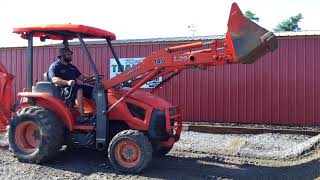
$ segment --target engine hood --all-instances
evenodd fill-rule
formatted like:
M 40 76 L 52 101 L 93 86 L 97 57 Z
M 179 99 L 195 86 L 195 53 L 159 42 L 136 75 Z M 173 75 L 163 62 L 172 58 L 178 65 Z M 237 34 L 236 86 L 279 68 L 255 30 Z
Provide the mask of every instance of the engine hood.
M 169 102 L 155 95 L 145 91 L 142 90 L 138 90 L 132 94 L 128 97 L 146 104 L 159 110 L 163 111 L 166 109 L 173 107 L 173 105 Z M 109 90 L 109 93 L 113 93 L 115 95 L 120 97 L 132 88 L 123 88 L 119 90 Z

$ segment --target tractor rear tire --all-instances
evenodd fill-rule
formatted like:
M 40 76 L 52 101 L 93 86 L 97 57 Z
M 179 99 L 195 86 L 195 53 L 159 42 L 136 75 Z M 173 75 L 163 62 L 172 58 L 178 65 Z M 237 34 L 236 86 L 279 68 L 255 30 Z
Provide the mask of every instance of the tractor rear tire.
M 44 108 L 36 106 L 31 106 L 21 110 L 17 112 L 16 116 L 11 120 L 8 132 L 9 145 L 13 152 L 20 162 L 40 164 L 44 163 L 56 156 L 62 146 L 64 137 L 63 136 L 63 127 L 60 121 L 56 117 L 54 113 Z
M 113 137 L 109 145 L 108 152 L 108 157 L 115 170 L 125 173 L 131 173 L 135 174 L 140 172 L 147 167 L 152 158 L 152 146 L 147 137 L 142 133 L 136 130 L 124 130 L 119 133 Z
M 153 156 L 156 157 L 163 157 L 169 153 L 173 147 L 174 146 L 164 147 L 160 146 L 156 144 L 154 145 L 153 146 Z

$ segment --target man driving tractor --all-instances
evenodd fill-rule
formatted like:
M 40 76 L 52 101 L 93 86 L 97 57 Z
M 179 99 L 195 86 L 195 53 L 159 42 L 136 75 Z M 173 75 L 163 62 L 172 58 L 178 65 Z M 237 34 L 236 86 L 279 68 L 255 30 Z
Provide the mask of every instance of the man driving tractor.
M 176 142 L 181 138 L 183 116 L 179 107 L 154 94 L 140 89 L 147 82 L 159 77 L 164 77 L 162 82 L 166 82 L 186 69 L 192 69 L 218 66 L 242 63 L 247 64 L 253 63 L 266 54 L 277 49 L 278 45 L 277 39 L 273 33 L 259 26 L 243 15 L 237 4 L 233 3 L 231 9 L 228 24 L 228 30 L 224 39 L 218 39 L 208 42 L 200 42 L 170 47 L 154 52 L 144 58 L 143 61 L 125 70 L 121 68 L 121 73 L 109 79 L 103 79 L 103 75 L 99 73 L 97 66 L 89 51 L 84 39 L 105 39 L 107 47 L 103 51 L 107 52 L 110 50 L 117 63 L 118 67 L 122 67 L 111 41 L 116 40 L 116 35 L 108 31 L 88 26 L 76 24 L 52 24 L 36 26 L 14 28 L 13 32 L 28 40 L 27 56 L 28 60 L 27 89 L 17 94 L 20 100 L 16 107 L 11 102 L 12 96 L 10 92 L 12 77 L 0 64 L 0 91 L 0 130 L 4 131 L 8 128 L 8 141 L 14 155 L 21 162 L 41 164 L 51 160 L 58 155 L 62 146 L 90 148 L 106 152 L 111 164 L 115 170 L 126 173 L 139 173 L 146 168 L 154 156 L 164 156 L 170 152 Z M 64 48 L 60 49 L 58 58 L 49 68 L 47 80 L 34 83 L 33 77 L 33 38 L 56 40 L 63 40 Z M 73 52 L 68 48 L 68 41 L 77 38 L 86 56 L 94 76 L 88 77 L 81 74 L 77 67 L 71 64 Z M 123 86 L 128 80 L 133 80 L 130 87 Z M 85 97 L 92 97 L 93 101 L 85 101 Z M 91 116 L 84 115 L 84 111 L 91 112 Z M 74 101 L 79 107 L 73 107 Z M 95 87 L 84 86 L 83 83 Z M 101 72 L 106 72 L 105 67 Z M 61 99 L 61 89 L 63 93 Z
M 71 64 L 73 52 L 69 48 L 65 47 L 60 49 L 59 50 L 58 59 L 50 65 L 48 72 L 48 77 L 51 82 L 61 87 L 62 91 L 62 97 L 70 97 L 72 102 L 76 101 L 75 102 L 78 107 L 79 112 L 81 117 L 85 117 L 83 105 L 83 96 L 87 98 L 91 99 L 93 87 L 85 85 L 77 80 L 83 81 L 88 78 L 86 75 L 81 74 L 77 67 Z

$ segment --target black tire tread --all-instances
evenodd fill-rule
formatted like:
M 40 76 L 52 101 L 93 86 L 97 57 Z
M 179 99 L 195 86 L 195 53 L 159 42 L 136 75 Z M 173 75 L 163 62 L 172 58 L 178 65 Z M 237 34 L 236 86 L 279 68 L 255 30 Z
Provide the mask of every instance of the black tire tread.
M 152 159 L 152 155 L 153 151 L 152 146 L 147 137 L 142 133 L 136 130 L 135 130 L 129 129 L 131 130 L 125 130 L 120 132 L 116 135 L 114 136 L 110 142 L 108 150 L 108 157 L 115 170 L 126 173 L 135 173 L 133 174 L 139 173 L 144 169 L 146 168 L 149 163 Z M 143 161 L 138 167 L 130 168 L 130 169 L 120 166 L 116 161 L 113 151 L 115 147 L 115 145 L 122 139 L 129 139 L 135 141 L 139 146 L 142 152 L 142 156 Z
M 31 106 L 20 110 L 17 112 L 15 117 L 11 120 L 9 128 L 9 144 L 13 152 L 20 162 L 40 164 L 44 163 L 48 161 L 57 155 L 63 143 L 63 128 L 61 123 L 51 111 L 42 107 L 35 106 Z M 24 119 L 29 119 L 34 122 L 38 125 L 42 132 L 42 140 L 40 145 L 38 151 L 31 154 L 25 154 L 19 149 L 15 143 L 14 132 L 15 134 L 15 128 L 19 123 L 24 121 Z

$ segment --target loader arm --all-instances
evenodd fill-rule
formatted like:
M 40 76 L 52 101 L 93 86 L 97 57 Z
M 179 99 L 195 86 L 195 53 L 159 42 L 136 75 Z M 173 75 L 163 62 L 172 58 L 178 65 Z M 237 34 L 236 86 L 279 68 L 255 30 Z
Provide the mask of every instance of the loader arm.
M 106 89 L 115 88 L 119 88 L 125 82 L 132 80 L 132 89 L 127 92 L 122 98 L 109 109 L 109 111 L 118 103 L 138 89 L 146 82 L 161 76 L 165 77 L 173 74 L 175 75 L 188 68 L 194 68 L 205 69 L 210 66 L 216 66 L 221 65 L 242 63 L 244 64 L 253 63 L 268 52 L 274 51 L 278 47 L 276 38 L 274 34 L 256 24 L 244 16 L 235 2 L 232 5 L 228 22 L 228 30 L 225 39 L 221 40 L 214 40 L 211 42 L 201 42 L 172 47 L 167 48 L 153 53 L 138 64 L 128 69 L 109 80 L 105 80 L 103 84 Z M 209 46 L 210 48 L 204 48 Z
M 167 48 L 163 50 L 153 53 L 149 56 L 143 59 L 143 61 L 132 67 L 128 69 L 122 73 L 109 80 L 105 81 L 104 84 L 107 89 L 114 87 L 126 81 L 134 79 L 133 84 L 137 84 L 154 71 L 158 72 L 153 76 L 149 76 L 148 81 L 160 76 L 164 76 L 172 73 L 176 73 L 188 68 L 204 68 L 210 66 L 214 66 L 226 64 L 237 63 L 240 61 L 233 59 L 232 54 L 225 45 L 227 45 L 221 40 L 215 40 L 210 48 L 196 51 L 191 51 L 191 49 L 196 48 L 200 48 L 206 45 L 208 43 L 202 43 L 202 42 L 191 44 Z M 182 51 L 189 51 L 187 52 L 180 52 Z

